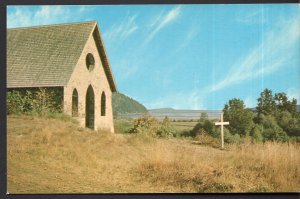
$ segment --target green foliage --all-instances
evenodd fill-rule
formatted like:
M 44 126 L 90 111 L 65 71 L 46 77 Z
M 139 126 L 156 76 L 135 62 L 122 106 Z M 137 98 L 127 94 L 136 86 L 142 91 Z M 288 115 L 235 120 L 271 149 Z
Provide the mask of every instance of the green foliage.
M 134 120 L 133 124 L 133 128 L 132 128 L 127 132 L 129 133 L 140 134 L 144 134 L 149 135 L 155 137 L 173 137 L 175 134 L 176 133 L 174 128 L 171 124 L 167 116 L 165 118 L 161 124 L 159 121 L 147 114 L 143 117 L 138 118 Z
M 286 133 L 283 130 L 277 123 L 275 117 L 274 117 L 270 115 L 261 115 L 261 121 L 263 128 L 263 134 L 264 140 L 268 140 L 285 142 L 288 141 L 288 137 Z
M 12 89 L 7 92 L 7 114 L 37 114 L 41 115 L 51 113 L 57 112 L 61 112 L 62 98 L 62 92 L 57 89 L 35 88 L 30 89 Z
M 29 112 L 31 109 L 32 97 L 31 92 L 27 92 L 25 96 L 22 95 L 19 91 L 13 90 L 8 92 L 7 93 L 7 114 L 19 114 Z
M 176 133 L 175 129 L 171 124 L 168 117 L 166 116 L 163 121 L 160 127 L 156 133 L 157 136 L 162 137 L 173 137 Z
M 115 118 L 116 116 L 117 118 L 118 114 L 129 113 L 147 113 L 147 109 L 141 104 L 135 100 L 125 95 L 118 92 L 114 92 L 112 95 L 112 100 L 113 114 Z
M 258 143 L 259 143 L 263 142 L 263 138 L 264 139 L 262 134 L 263 132 L 263 126 L 261 125 L 255 124 L 254 128 L 251 130 L 251 134 L 250 134 L 252 137 L 253 142 Z
M 295 116 L 297 112 L 297 101 L 296 99 L 292 99 L 292 101 L 289 101 L 288 98 L 285 93 L 276 93 L 274 98 L 276 105 L 277 110 L 281 112 L 284 111 L 288 112 L 293 116 Z
M 189 132 L 189 136 L 195 137 L 199 134 L 204 131 L 205 132 L 209 135 L 213 137 L 217 137 L 218 135 L 218 133 L 215 125 L 211 120 L 205 119 L 206 120 L 201 120 L 200 122 L 196 124 L 194 128 Z
M 258 103 L 256 109 L 259 115 L 262 114 L 266 115 L 270 114 L 274 114 L 274 112 L 276 109 L 276 104 L 275 99 L 272 94 L 272 91 L 268 89 L 265 89 L 262 93 L 261 91 L 260 97 L 256 100 L 258 100 Z
M 224 120 L 230 122 L 228 128 L 231 134 L 238 134 L 244 136 L 251 135 L 254 142 L 260 142 L 268 140 L 285 142 L 289 140 L 289 136 L 300 136 L 300 114 L 297 110 L 297 100 L 293 99 L 290 101 L 285 93 L 275 93 L 274 97 L 270 89 L 266 89 L 260 94 L 257 105 L 256 110 L 256 115 L 254 118 L 254 113 L 250 109 L 246 109 L 243 100 L 235 99 L 229 100 L 229 104 L 225 104 L 224 110 Z
M 230 144 L 239 144 L 241 142 L 241 138 L 239 134 L 231 134 L 227 128 L 224 128 L 224 142 Z
M 232 134 L 238 134 L 244 136 L 249 135 L 251 130 L 252 129 L 254 124 L 253 121 L 253 112 L 250 110 L 245 108 L 244 102 L 242 100 L 234 98 L 235 99 L 229 100 L 228 104 L 225 104 L 225 106 L 223 110 L 224 114 L 224 119 L 225 121 L 229 121 L 230 125 L 229 124 L 228 128 Z

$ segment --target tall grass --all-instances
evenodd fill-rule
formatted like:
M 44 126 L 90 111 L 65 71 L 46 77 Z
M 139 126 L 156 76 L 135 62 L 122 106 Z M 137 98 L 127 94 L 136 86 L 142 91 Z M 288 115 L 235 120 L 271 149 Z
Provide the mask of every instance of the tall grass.
M 174 138 L 170 139 L 160 139 L 142 134 L 113 134 L 106 132 L 96 132 L 79 127 L 71 121 L 62 121 L 58 118 L 40 118 L 33 116 L 8 116 L 8 192 L 13 193 L 95 193 L 120 192 L 124 193 L 131 192 L 228 192 L 299 191 L 300 187 L 298 164 L 300 166 L 300 149 L 298 144 L 267 143 L 263 144 L 253 144 L 246 142 L 240 145 L 232 145 L 225 150 L 197 144 L 193 144 L 191 140 Z

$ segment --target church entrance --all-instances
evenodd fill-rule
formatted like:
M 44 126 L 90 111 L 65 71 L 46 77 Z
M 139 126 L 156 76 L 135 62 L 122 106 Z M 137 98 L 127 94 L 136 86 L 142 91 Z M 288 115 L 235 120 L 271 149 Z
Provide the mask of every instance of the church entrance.
M 94 129 L 94 92 L 92 86 L 90 85 L 87 90 L 86 97 L 86 127 L 89 128 Z

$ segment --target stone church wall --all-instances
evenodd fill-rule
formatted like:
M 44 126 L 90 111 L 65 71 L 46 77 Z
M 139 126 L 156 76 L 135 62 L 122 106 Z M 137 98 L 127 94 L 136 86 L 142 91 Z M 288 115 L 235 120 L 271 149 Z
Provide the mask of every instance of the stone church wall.
M 86 112 L 85 108 L 86 100 L 86 95 L 88 87 L 91 85 L 93 89 L 94 93 L 94 102 L 95 106 L 94 115 L 94 131 L 99 129 L 114 132 L 113 120 L 112 107 L 112 93 L 106 76 L 104 70 L 100 57 L 99 53 L 97 49 L 95 41 L 92 35 L 91 35 L 88 40 L 80 57 L 78 62 L 68 83 L 64 88 L 64 112 L 69 115 L 72 115 L 72 94 L 74 89 L 76 88 L 78 95 L 78 116 L 76 117 L 82 127 L 85 127 L 85 122 Z M 86 63 L 86 58 L 89 53 L 93 55 L 95 62 L 93 70 L 88 70 Z M 106 96 L 106 112 L 105 116 L 101 116 L 101 95 L 103 90 Z

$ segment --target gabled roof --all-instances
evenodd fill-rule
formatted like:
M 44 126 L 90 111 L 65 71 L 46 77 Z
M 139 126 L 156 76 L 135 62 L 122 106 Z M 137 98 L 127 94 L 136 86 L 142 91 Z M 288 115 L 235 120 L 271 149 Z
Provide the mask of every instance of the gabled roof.
M 30 87 L 44 87 L 65 86 L 68 82 L 89 37 L 92 35 L 95 39 L 100 55 L 103 66 L 108 79 L 111 90 L 116 92 L 116 87 L 109 63 L 97 24 L 95 21 L 76 23 L 40 26 L 21 28 L 7 29 L 7 88 Z

